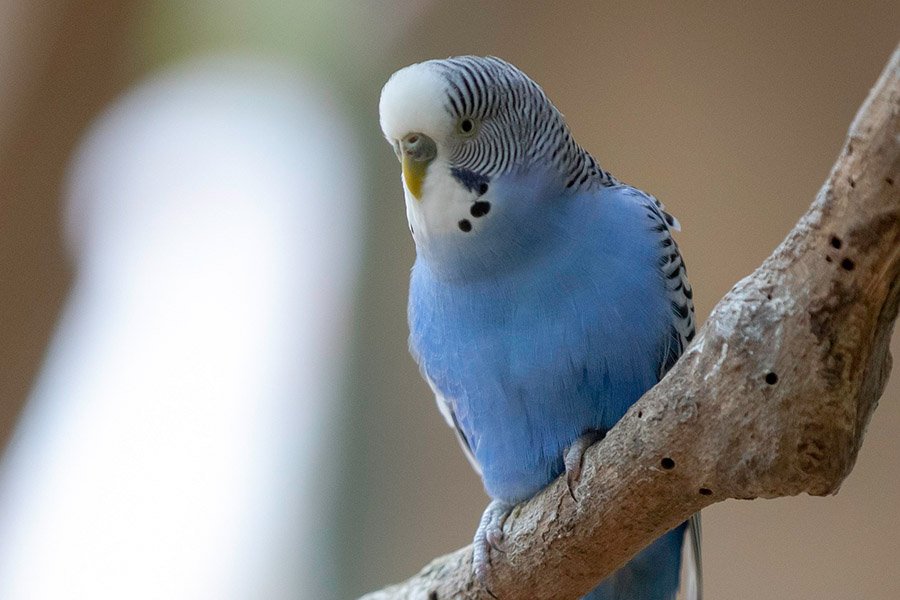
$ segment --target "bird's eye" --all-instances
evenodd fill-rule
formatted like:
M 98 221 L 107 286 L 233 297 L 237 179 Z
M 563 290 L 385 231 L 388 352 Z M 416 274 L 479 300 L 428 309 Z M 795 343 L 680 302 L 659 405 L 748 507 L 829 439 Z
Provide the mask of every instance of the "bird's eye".
M 463 117 L 458 121 L 457 126 L 457 130 L 460 135 L 465 137 L 469 137 L 475 134 L 477 130 L 477 124 L 475 120 L 469 117 Z

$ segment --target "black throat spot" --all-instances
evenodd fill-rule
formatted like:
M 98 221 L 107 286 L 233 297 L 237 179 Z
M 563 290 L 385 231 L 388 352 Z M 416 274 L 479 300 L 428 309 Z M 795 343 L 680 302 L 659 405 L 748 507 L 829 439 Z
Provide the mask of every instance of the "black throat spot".
M 476 201 L 470 208 L 470 214 L 476 218 L 480 218 L 486 215 L 490 210 L 491 206 L 489 202 L 485 201 Z
M 451 170 L 451 175 L 466 187 L 467 190 L 477 193 L 480 196 L 487 192 L 490 182 L 489 178 L 469 170 L 454 167 Z

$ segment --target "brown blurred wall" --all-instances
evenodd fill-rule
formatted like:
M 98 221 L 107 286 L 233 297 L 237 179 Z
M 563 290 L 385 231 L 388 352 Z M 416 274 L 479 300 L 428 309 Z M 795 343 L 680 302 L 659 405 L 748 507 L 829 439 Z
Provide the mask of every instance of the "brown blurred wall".
M 18 35 L 0 40 L 0 52 L 20 51 L 16 61 L 3 74 L 0 101 L 3 105 L 0 145 L 0 332 L 0 448 L 7 439 L 39 367 L 65 298 L 73 267 L 63 245 L 60 217 L 60 201 L 67 163 L 82 133 L 92 118 L 134 78 L 136 69 L 128 45 L 136 2 L 49 0 L 6 7 L 2 17 L 13 19 L 4 24 Z

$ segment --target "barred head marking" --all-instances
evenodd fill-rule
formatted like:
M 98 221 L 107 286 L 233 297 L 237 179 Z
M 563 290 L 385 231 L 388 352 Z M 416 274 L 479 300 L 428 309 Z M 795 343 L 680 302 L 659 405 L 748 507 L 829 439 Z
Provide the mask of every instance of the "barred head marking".
M 536 83 L 513 65 L 494 57 L 463 56 L 442 60 L 434 60 L 412 65 L 395 73 L 383 88 L 380 105 L 382 131 L 392 144 L 414 131 L 434 139 L 460 183 L 470 189 L 488 182 L 495 177 L 532 164 L 549 164 L 557 171 L 566 187 L 577 189 L 598 185 L 612 185 L 617 182 L 598 166 L 592 157 L 575 142 L 559 112 Z

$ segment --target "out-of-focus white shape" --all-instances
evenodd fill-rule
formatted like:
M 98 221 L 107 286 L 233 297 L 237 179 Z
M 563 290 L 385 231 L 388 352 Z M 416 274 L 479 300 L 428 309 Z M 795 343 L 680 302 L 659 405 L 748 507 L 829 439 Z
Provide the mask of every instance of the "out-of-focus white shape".
M 73 163 L 67 229 L 78 261 L 77 280 L 33 394 L 0 468 L 0 598 L 7 600 L 138 598 L 172 599 L 315 598 L 327 596 L 321 570 L 322 515 L 329 490 L 350 303 L 360 250 L 360 164 L 350 131 L 333 98 L 308 79 L 259 59 L 220 58 L 191 63 L 139 86 L 110 109 L 94 127 Z

